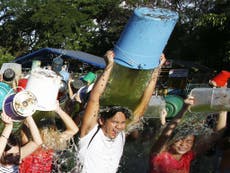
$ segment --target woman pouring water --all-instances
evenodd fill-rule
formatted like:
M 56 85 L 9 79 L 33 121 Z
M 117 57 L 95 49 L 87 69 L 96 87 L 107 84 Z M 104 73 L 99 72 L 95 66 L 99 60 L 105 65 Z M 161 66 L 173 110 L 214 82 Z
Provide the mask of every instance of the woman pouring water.
M 15 134 L 12 134 L 13 127 L 13 123 L 12 119 L 3 112 L 1 115 L 1 118 L 4 123 L 5 126 L 1 134 L 0 139 L 0 158 L 1 156 L 0 165 L 0 172 L 3 173 L 7 172 L 8 173 L 15 173 L 19 172 L 19 165 L 22 159 L 23 159 L 32 153 L 42 144 L 42 140 L 38 129 L 32 117 L 33 116 L 29 116 L 25 119 L 25 123 L 27 124 L 31 134 L 31 139 L 27 143 L 22 146 L 21 145 L 20 141 L 21 141 L 19 136 L 15 136 Z
M 190 96 L 186 99 L 182 110 L 175 116 L 173 120 L 169 122 L 163 130 L 159 137 L 155 142 L 152 148 L 150 155 L 150 173 L 190 173 L 190 166 L 193 159 L 199 154 L 203 153 L 209 149 L 215 141 L 217 141 L 222 134 L 226 127 L 227 114 L 226 110 L 219 113 L 217 124 L 215 130 L 214 128 L 215 133 L 209 134 L 205 134 L 200 142 L 195 144 L 197 136 L 202 133 L 198 126 L 193 123 L 185 123 L 179 124 L 184 116 L 187 110 L 190 105 L 194 104 L 194 98 Z M 205 126 L 201 123 L 201 127 Z M 167 113 L 165 110 L 164 112 L 166 115 Z M 179 126 L 181 128 L 176 128 Z
M 22 160 L 22 162 L 20 166 L 20 173 L 48 173 L 52 172 L 53 160 L 56 152 L 59 151 L 66 149 L 71 138 L 78 132 L 78 128 L 75 123 L 72 119 L 60 106 L 58 100 L 56 104 L 56 109 L 54 110 L 64 124 L 65 128 L 64 130 L 60 129 L 58 129 L 55 123 L 51 122 L 42 122 L 42 128 L 40 125 L 39 127 L 43 142 L 43 145 L 37 149 L 34 153 Z M 27 136 L 23 136 L 28 139 Z
M 125 135 L 126 124 L 131 115 L 131 111 L 124 107 L 118 105 L 110 106 L 103 107 L 103 110 L 100 106 L 100 99 L 105 89 L 109 79 L 114 63 L 114 59 L 115 55 L 113 51 L 106 51 L 105 58 L 107 64 L 103 72 L 100 77 L 96 81 L 92 90 L 88 101 L 86 107 L 83 117 L 83 122 L 81 126 L 79 144 L 79 153 L 78 157 L 82 167 L 82 173 L 93 173 L 97 172 L 104 173 L 116 173 L 119 166 L 120 159 L 123 153 L 123 146 L 124 148 L 126 133 Z M 130 122 L 130 124 L 134 124 L 138 122 L 141 117 L 152 95 L 152 91 L 154 90 L 159 70 L 161 66 L 165 61 L 165 57 L 163 55 L 159 68 L 153 71 L 152 77 L 149 82 L 144 92 L 139 106 L 135 109 L 133 121 Z

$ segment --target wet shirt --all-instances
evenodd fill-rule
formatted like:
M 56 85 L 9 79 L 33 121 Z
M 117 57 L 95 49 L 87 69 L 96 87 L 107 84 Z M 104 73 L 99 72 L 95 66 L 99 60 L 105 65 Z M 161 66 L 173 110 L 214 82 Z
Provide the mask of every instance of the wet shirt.
M 97 133 L 98 126 L 95 126 L 87 135 L 82 138 L 80 138 L 79 145 L 79 160 L 82 164 L 82 173 L 116 173 L 119 165 L 120 159 L 122 155 L 125 141 L 125 136 L 124 132 L 119 133 L 117 137 L 116 138 L 112 140 L 106 137 L 101 129 L 99 129 Z
M 50 173 L 52 170 L 52 164 L 53 154 L 53 150 L 46 150 L 41 147 L 40 148 L 35 151 L 35 152 L 23 159 L 21 164 L 20 165 L 20 173 Z
M 150 164 L 150 173 L 189 173 L 191 162 L 194 158 L 194 152 L 190 151 L 183 155 L 180 160 L 176 160 L 171 154 L 167 152 L 163 152 L 159 154 L 155 155 L 154 153 L 151 157 Z

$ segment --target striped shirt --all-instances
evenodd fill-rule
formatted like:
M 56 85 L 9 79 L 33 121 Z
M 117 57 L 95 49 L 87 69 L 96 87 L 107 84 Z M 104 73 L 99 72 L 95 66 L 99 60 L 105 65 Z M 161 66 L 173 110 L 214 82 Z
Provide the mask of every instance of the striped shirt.
M 6 167 L 2 165 L 0 165 L 0 173 L 19 173 L 19 167 L 16 165 L 11 165 L 13 166 Z

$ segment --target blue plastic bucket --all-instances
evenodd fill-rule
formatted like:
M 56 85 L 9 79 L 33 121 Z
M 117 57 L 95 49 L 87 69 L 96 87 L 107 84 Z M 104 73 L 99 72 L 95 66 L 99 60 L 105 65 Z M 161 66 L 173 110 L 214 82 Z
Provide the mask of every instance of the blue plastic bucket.
M 159 65 L 159 59 L 166 45 L 172 31 L 178 19 L 178 13 L 167 9 L 157 8 L 140 7 L 135 9 L 133 14 L 129 20 L 119 39 L 114 48 L 115 56 L 115 62 L 126 67 L 136 69 L 152 69 Z
M 14 93 L 14 90 L 10 87 L 11 86 L 3 82 L 0 82 L 0 110 L 2 110 L 2 105 L 4 100 L 7 96 L 8 95 Z

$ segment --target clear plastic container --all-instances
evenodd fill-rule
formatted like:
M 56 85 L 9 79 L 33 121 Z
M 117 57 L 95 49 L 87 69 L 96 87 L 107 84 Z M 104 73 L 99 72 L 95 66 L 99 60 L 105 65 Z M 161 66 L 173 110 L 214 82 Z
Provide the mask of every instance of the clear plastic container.
M 165 104 L 165 99 L 161 96 L 159 96 L 153 95 L 150 100 L 148 106 L 148 107 L 144 115 L 145 118 L 160 118 L 161 113 L 164 108 L 165 110 L 166 102 Z
M 225 111 L 230 111 L 230 88 L 195 88 L 191 90 L 190 95 L 193 96 L 195 100 L 194 103 L 189 109 L 192 112 L 212 112 Z
M 211 105 L 211 109 L 219 111 L 222 110 L 230 111 L 230 88 L 217 88 L 213 89 L 213 91 Z

